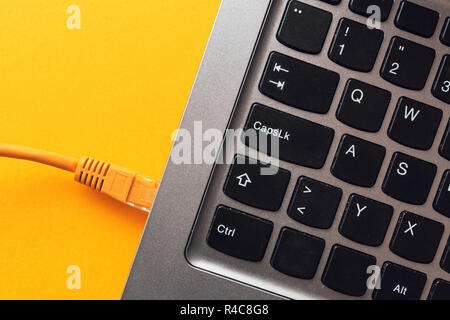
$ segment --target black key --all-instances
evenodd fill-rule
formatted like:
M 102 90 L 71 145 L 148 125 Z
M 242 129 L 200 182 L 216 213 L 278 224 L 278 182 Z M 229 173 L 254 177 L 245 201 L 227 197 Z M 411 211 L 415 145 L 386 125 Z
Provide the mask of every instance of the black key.
M 390 247 L 391 251 L 403 258 L 416 262 L 426 264 L 432 262 L 434 258 L 444 231 L 444 225 L 441 223 L 404 210 L 400 215 L 397 225 L 390 243 Z
M 393 156 L 387 173 L 382 186 L 383 191 L 388 195 L 396 199 L 410 204 L 421 205 L 425 203 L 426 201 L 436 174 L 437 169 L 436 165 L 420 159 L 399 152 L 395 152 Z
M 355 296 L 363 296 L 367 289 L 367 280 L 370 276 L 367 272 L 368 267 L 376 265 L 376 257 L 339 245 L 334 245 L 329 256 L 322 278 L 323 284 L 329 288 L 344 294 Z
M 450 46 L 450 17 L 447 17 L 442 31 L 440 37 L 441 42 L 445 45 Z
M 273 229 L 273 223 L 258 217 L 224 206 L 219 206 L 216 210 L 207 238 L 207 242 L 212 248 L 234 257 L 251 261 L 260 261 L 263 257 Z
M 349 199 L 339 226 L 339 232 L 344 236 L 356 242 L 371 246 L 380 246 L 383 242 L 393 214 L 394 207 L 356 194 L 352 194 Z
M 330 4 L 335 5 L 339 4 L 341 1 L 342 0 L 321 0 L 319 1 L 325 2 Z
M 259 90 L 264 94 L 278 101 L 297 108 L 321 114 L 328 112 L 335 94 L 340 77 L 337 73 L 290 57 L 276 52 L 272 52 L 267 62 L 263 76 L 259 85 Z
M 319 53 L 322 49 L 326 37 L 332 20 L 332 13 L 308 5 L 297 1 L 290 1 L 287 6 L 280 26 L 277 34 L 277 38 L 280 42 L 289 47 L 296 50 L 308 53 Z
M 371 71 L 375 63 L 384 35 L 383 31 L 376 29 L 370 29 L 364 24 L 359 23 L 343 17 L 340 21 L 333 39 L 328 55 L 331 60 L 343 66 L 353 70 L 367 72 Z
M 322 239 L 309 234 L 285 227 L 281 231 L 273 254 L 271 260 L 271 265 L 277 270 L 287 275 L 303 279 L 312 279 L 316 273 L 325 245 L 325 241 Z
M 400 265 L 390 262 L 384 262 L 381 274 L 380 288 L 373 291 L 373 300 L 419 300 L 423 291 L 427 278 L 426 274 Z
M 450 300 L 450 282 L 442 279 L 435 279 L 435 280 L 432 285 L 428 298 L 428 300 Z
M 403 1 L 401 3 L 395 19 L 395 25 L 399 28 L 406 31 L 410 32 L 423 37 L 429 38 L 434 34 L 439 18 L 439 13 L 435 11 L 430 9 L 408 1 Z
M 450 236 L 449 238 L 446 246 L 442 257 L 440 263 L 441 268 L 448 273 L 450 273 Z
M 440 145 L 439 150 L 439 154 L 448 160 L 450 160 L 450 118 L 446 129 L 446 130 Z
M 435 97 L 449 104 L 450 104 L 450 55 L 445 55 L 440 65 L 439 70 L 432 88 L 432 92 Z
M 393 37 L 390 43 L 380 74 L 385 80 L 402 87 L 413 90 L 422 90 L 425 85 L 435 58 L 435 51 L 432 49 L 400 37 Z
M 446 170 L 443 175 L 438 191 L 433 204 L 434 209 L 440 213 L 450 218 L 450 170 Z
M 317 169 L 323 167 L 325 162 L 332 142 L 334 137 L 334 130 L 307 120 L 255 103 L 252 107 L 244 128 L 245 132 L 244 143 L 253 148 L 271 155 L 275 156 L 272 147 L 272 139 L 278 139 L 278 158 L 285 161 L 308 167 Z M 266 143 L 261 143 L 262 138 Z
M 352 184 L 364 187 L 371 187 L 375 184 L 383 162 L 387 150 L 383 146 L 346 134 L 344 134 L 341 140 L 331 168 L 331 171 L 333 175 L 342 180 Z
M 293 219 L 303 224 L 314 227 L 324 229 L 330 228 L 333 222 L 337 210 L 342 197 L 342 189 L 302 176 L 298 180 L 295 190 L 288 209 L 288 215 Z
M 393 0 L 350 0 L 349 5 L 350 10 L 358 14 L 368 17 L 374 14 L 373 10 L 370 10 L 370 6 L 377 6 L 380 10 L 380 17 L 381 21 L 386 21 L 391 11 Z
M 290 172 L 284 169 L 262 163 L 253 159 L 237 155 L 229 171 L 224 187 L 225 194 L 234 199 L 245 204 L 261 209 L 273 211 L 277 211 L 280 207 L 286 191 L 290 178 Z
M 442 118 L 443 112 L 439 109 L 405 97 L 401 97 L 398 102 L 396 109 L 388 130 L 389 137 L 395 141 L 409 147 L 422 150 L 429 150 L 433 143 Z
M 349 79 L 347 83 L 337 111 L 336 116 L 342 122 L 354 128 L 370 132 L 376 132 L 380 130 L 382 124 L 391 99 L 391 93 L 385 90 L 368 84 L 354 79 Z

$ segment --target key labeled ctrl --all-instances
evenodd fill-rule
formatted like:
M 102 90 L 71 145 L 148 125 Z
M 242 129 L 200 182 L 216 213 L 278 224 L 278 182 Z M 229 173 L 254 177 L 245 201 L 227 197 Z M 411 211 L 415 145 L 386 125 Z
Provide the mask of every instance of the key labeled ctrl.
M 267 220 L 221 205 L 216 210 L 207 238 L 207 242 L 209 246 L 225 254 L 238 258 L 251 261 L 260 261 L 263 257 L 273 229 L 273 223 Z

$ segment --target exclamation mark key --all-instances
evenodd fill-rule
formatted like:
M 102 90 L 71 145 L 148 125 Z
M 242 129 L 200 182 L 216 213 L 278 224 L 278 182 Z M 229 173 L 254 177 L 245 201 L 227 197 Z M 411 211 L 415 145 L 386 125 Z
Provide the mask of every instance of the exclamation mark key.
M 329 109 L 333 99 L 339 80 L 339 74 L 325 69 L 293 58 L 276 52 L 272 52 L 269 57 L 259 86 L 260 92 L 278 101 L 297 108 L 317 113 L 326 113 Z

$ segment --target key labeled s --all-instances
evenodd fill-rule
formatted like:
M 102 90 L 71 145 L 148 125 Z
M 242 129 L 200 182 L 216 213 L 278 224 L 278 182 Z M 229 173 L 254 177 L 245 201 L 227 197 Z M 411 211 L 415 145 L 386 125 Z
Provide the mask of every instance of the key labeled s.
M 407 170 L 409 166 L 408 165 L 406 162 L 402 162 L 398 164 L 397 174 L 402 175 L 400 176 L 405 176 L 407 174 L 408 170 Z

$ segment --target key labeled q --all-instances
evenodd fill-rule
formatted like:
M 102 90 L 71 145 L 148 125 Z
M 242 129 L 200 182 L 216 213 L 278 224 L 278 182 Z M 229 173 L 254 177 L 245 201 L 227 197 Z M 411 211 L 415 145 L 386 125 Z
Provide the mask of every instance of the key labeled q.
M 354 89 L 351 94 L 351 98 L 353 102 L 360 104 L 363 102 L 364 96 L 364 92 L 360 89 Z

